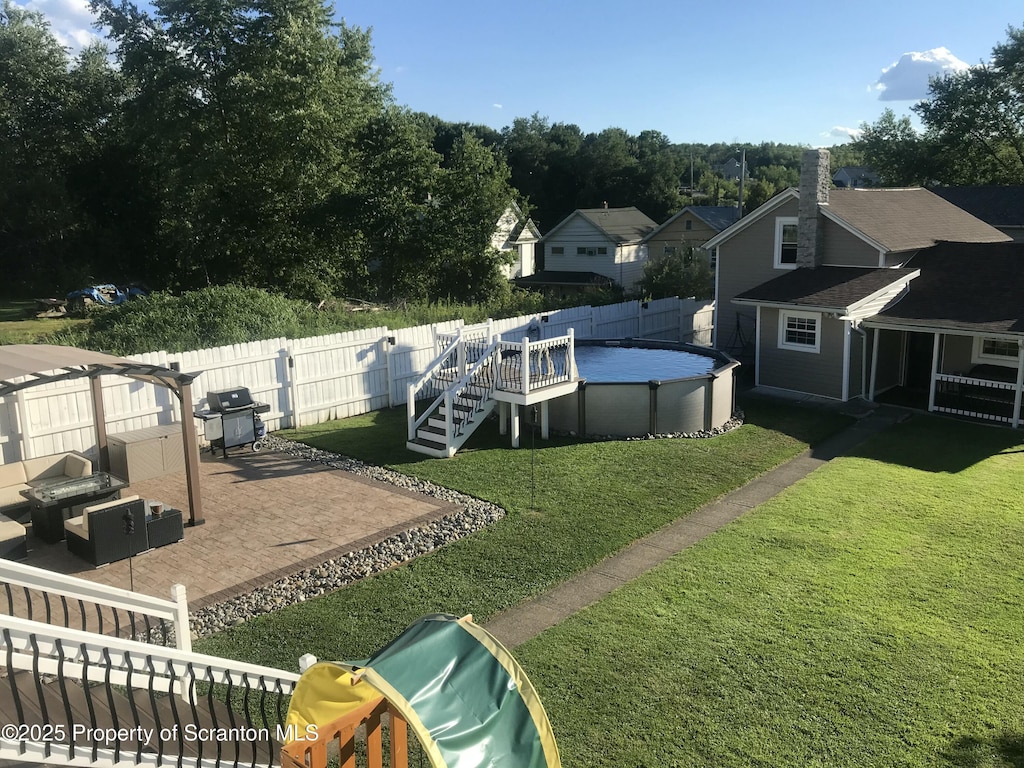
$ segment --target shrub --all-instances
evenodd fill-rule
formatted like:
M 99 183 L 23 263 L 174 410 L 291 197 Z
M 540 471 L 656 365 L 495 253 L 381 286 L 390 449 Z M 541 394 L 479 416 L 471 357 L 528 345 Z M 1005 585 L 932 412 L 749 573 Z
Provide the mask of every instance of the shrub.
M 118 306 L 91 313 L 91 322 L 86 329 L 56 334 L 51 340 L 55 343 L 70 344 L 117 354 L 128 354 L 158 350 L 177 352 L 277 337 L 310 335 L 322 320 L 308 304 L 258 289 L 229 285 L 210 287 L 176 296 L 161 292 Z

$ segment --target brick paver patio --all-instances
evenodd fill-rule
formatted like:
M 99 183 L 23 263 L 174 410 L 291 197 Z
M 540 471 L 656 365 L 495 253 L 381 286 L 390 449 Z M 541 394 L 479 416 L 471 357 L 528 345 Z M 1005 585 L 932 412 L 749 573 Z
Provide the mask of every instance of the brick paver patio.
M 132 558 L 131 569 L 135 591 L 168 598 L 172 584 L 181 583 L 187 587 L 190 608 L 194 609 L 225 600 L 314 564 L 369 545 L 416 524 L 443 516 L 454 509 L 450 504 L 337 469 L 271 451 L 253 453 L 239 449 L 224 460 L 204 452 L 201 457 L 201 482 L 206 524 L 188 527 L 188 501 L 184 472 L 132 484 L 122 495 L 135 494 L 181 510 L 186 521 L 184 541 L 148 551 Z M 65 543 L 47 544 L 30 535 L 28 564 L 127 589 L 130 583 L 129 562 L 125 560 L 97 568 L 68 552 Z

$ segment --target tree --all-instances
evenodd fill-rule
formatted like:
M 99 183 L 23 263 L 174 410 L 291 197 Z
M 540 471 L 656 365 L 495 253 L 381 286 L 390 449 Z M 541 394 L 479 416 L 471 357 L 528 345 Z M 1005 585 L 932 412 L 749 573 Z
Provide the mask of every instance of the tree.
M 369 119 L 384 107 L 389 93 L 376 79 L 367 32 L 332 23 L 330 9 L 315 0 L 225 0 L 201 5 L 181 0 L 159 0 L 151 17 L 126 1 L 95 0 L 102 22 L 111 29 L 121 67 L 132 86 L 124 111 L 130 153 L 144 163 L 141 172 L 158 199 L 157 251 L 150 266 L 164 284 L 180 288 L 235 281 L 319 299 L 341 288 L 347 270 L 341 244 L 348 243 L 352 222 L 333 217 L 330 202 L 359 183 L 356 139 Z
M 913 107 L 925 125 L 928 139 L 934 143 L 942 160 L 941 166 L 947 179 L 965 183 L 1018 184 L 1024 182 L 1024 30 L 1010 26 L 1008 30 L 1008 40 L 993 49 L 991 63 L 978 65 L 931 81 L 928 98 Z
M 714 294 L 714 277 L 706 252 L 681 243 L 673 253 L 650 260 L 644 265 L 643 275 L 636 288 L 642 297 L 655 299 L 675 296 L 702 299 L 711 298 Z
M 874 124 L 863 124 L 861 136 L 852 143 L 862 154 L 866 163 L 878 173 L 886 186 L 912 186 L 926 184 L 937 172 L 931 160 L 932 153 L 928 141 L 917 132 L 906 115 L 897 119 L 892 109 L 886 109 Z
M 912 107 L 924 124 L 924 133 L 917 133 L 907 117 L 898 118 L 888 109 L 875 124 L 863 126 L 863 135 L 852 145 L 862 152 L 866 163 L 877 170 L 887 185 L 930 184 L 1024 184 L 1024 30 L 1010 26 L 1006 42 L 994 46 L 991 62 L 931 80 L 928 97 Z
M 100 180 L 89 172 L 116 128 L 112 115 L 120 95 L 120 77 L 107 63 L 103 47 L 89 47 L 72 63 L 41 14 L 21 8 L 5 0 L 0 13 L 0 250 L 6 255 L 5 285 L 58 292 L 61 280 L 72 280 L 89 274 L 95 256 L 111 249 L 86 246 L 92 229 L 86 208 L 102 195 Z

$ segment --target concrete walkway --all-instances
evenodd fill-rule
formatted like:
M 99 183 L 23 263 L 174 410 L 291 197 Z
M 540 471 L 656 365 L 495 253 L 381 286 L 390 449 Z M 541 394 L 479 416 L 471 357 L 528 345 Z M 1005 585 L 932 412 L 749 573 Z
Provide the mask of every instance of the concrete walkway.
M 873 435 L 906 418 L 907 411 L 883 406 L 869 412 L 856 414 L 858 421 L 809 450 L 717 500 L 633 543 L 572 579 L 547 592 L 495 617 L 484 626 L 507 647 L 513 648 L 601 599 L 609 593 L 709 535 L 764 502 L 834 458 L 850 451 Z

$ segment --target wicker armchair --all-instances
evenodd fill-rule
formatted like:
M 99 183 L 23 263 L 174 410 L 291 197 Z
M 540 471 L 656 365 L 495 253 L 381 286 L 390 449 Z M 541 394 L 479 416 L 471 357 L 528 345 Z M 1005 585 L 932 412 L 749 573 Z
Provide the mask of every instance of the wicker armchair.
M 65 539 L 69 551 L 97 566 L 121 560 L 149 549 L 146 521 L 146 502 L 135 495 L 85 508 L 80 516 L 71 518 L 64 523 Z M 130 534 L 126 533 L 126 515 L 130 515 L 135 530 Z

